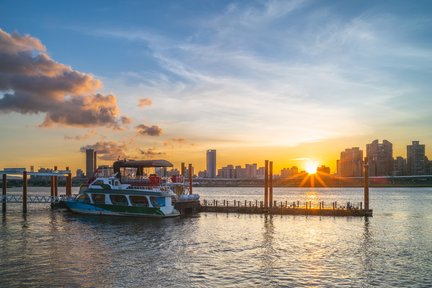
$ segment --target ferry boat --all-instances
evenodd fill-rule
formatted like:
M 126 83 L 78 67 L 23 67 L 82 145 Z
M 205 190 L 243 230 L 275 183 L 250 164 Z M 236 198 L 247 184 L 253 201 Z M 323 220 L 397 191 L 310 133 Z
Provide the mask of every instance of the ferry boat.
M 172 217 L 179 216 L 180 212 L 174 206 L 174 201 L 180 201 L 191 196 L 195 198 L 199 199 L 199 195 L 189 195 L 185 194 L 185 187 L 178 177 L 173 178 L 174 181 L 169 181 L 165 178 L 160 177 L 155 174 L 148 174 L 144 172 L 144 168 L 157 168 L 172 167 L 171 163 L 165 160 L 153 160 L 131 161 L 122 160 L 114 162 L 114 176 L 106 176 L 106 171 L 97 171 L 96 176 L 103 175 L 102 177 L 97 177 L 87 186 L 81 187 L 79 194 L 74 198 L 65 201 L 65 205 L 73 212 L 84 214 L 127 216 L 162 217 Z M 130 167 L 134 169 L 131 173 Z

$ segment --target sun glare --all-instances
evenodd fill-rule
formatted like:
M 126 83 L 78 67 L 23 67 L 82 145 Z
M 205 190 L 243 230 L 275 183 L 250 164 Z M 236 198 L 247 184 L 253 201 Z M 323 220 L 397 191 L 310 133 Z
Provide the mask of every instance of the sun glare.
M 309 174 L 315 174 L 317 171 L 318 163 L 314 161 L 310 161 L 306 163 L 305 168 L 306 172 Z

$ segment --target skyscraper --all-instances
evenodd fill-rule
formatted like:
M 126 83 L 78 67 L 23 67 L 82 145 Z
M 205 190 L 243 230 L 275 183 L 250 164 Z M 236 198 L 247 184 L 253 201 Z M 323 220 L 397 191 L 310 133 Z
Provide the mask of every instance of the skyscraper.
M 97 152 L 93 149 L 86 149 L 86 177 L 90 178 L 91 177 L 92 177 L 97 165 L 96 160 Z
M 407 145 L 407 166 L 408 174 L 411 175 L 422 175 L 426 174 L 426 166 L 427 168 L 426 162 L 427 164 L 425 153 L 425 145 L 423 144 L 419 144 L 419 141 L 412 141 L 412 145 Z
M 359 177 L 363 176 L 363 151 L 358 148 L 360 147 L 354 147 L 350 149 L 345 149 L 345 151 L 342 151 L 340 155 L 339 168 L 338 172 L 340 176 L 345 177 Z
M 215 178 L 216 176 L 216 150 L 211 150 L 211 149 L 206 151 L 206 158 L 207 176 L 209 178 Z
M 369 173 L 370 176 L 391 176 L 393 172 L 394 162 L 393 158 L 393 154 L 392 143 L 384 139 L 382 144 L 379 143 L 378 140 L 375 140 L 371 143 L 366 145 L 366 156 L 368 157 Z

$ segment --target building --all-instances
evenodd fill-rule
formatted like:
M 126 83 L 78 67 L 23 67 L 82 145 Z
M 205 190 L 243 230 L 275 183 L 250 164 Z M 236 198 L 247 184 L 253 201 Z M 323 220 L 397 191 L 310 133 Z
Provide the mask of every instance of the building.
M 392 143 L 384 139 L 382 144 L 378 140 L 374 140 L 374 141 L 366 146 L 366 155 L 368 158 L 369 172 L 369 176 L 389 176 L 393 175 L 394 160 L 393 159 L 393 150 Z
M 97 165 L 96 159 L 97 153 L 94 149 L 86 149 L 86 177 L 90 178 L 91 177 L 92 177 L 94 172 L 95 172 Z
M 394 165 L 393 176 L 403 176 L 407 175 L 407 161 L 403 157 L 399 156 L 394 160 Z
M 330 174 L 330 167 L 324 166 L 326 165 L 322 165 L 319 167 L 317 167 L 317 173 L 328 174 Z
M 222 178 L 229 179 L 235 178 L 235 170 L 233 166 L 234 165 L 229 165 L 225 167 L 223 167 L 220 169 L 219 170 L 218 177 Z
M 338 175 L 342 177 L 359 177 L 363 176 L 363 151 L 358 147 L 351 147 L 353 148 L 343 150 L 340 155 L 340 159 L 337 165 L 338 169 Z
M 258 178 L 257 177 L 257 164 L 255 163 L 251 164 L 246 164 L 246 177 L 252 179 Z
M 294 176 L 298 174 L 298 167 L 296 166 L 294 166 L 290 168 L 283 168 L 281 171 L 281 178 L 288 178 Z
M 425 175 L 427 171 L 427 159 L 425 155 L 425 145 L 423 144 L 419 144 L 419 141 L 412 141 L 412 145 L 407 145 L 407 171 L 408 175 Z
M 216 150 L 211 150 L 211 149 L 206 151 L 206 164 L 207 170 L 206 168 L 207 174 L 207 178 L 215 178 L 216 176 Z

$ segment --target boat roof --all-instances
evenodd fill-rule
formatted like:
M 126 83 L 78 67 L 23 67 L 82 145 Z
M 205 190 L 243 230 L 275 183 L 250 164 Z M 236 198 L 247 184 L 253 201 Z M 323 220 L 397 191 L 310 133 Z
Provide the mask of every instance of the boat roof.
M 122 167 L 139 168 L 144 167 L 142 168 L 151 167 L 173 167 L 172 163 L 166 160 L 158 159 L 160 160 L 119 160 L 113 163 L 114 171 L 118 166 L 118 168 Z

